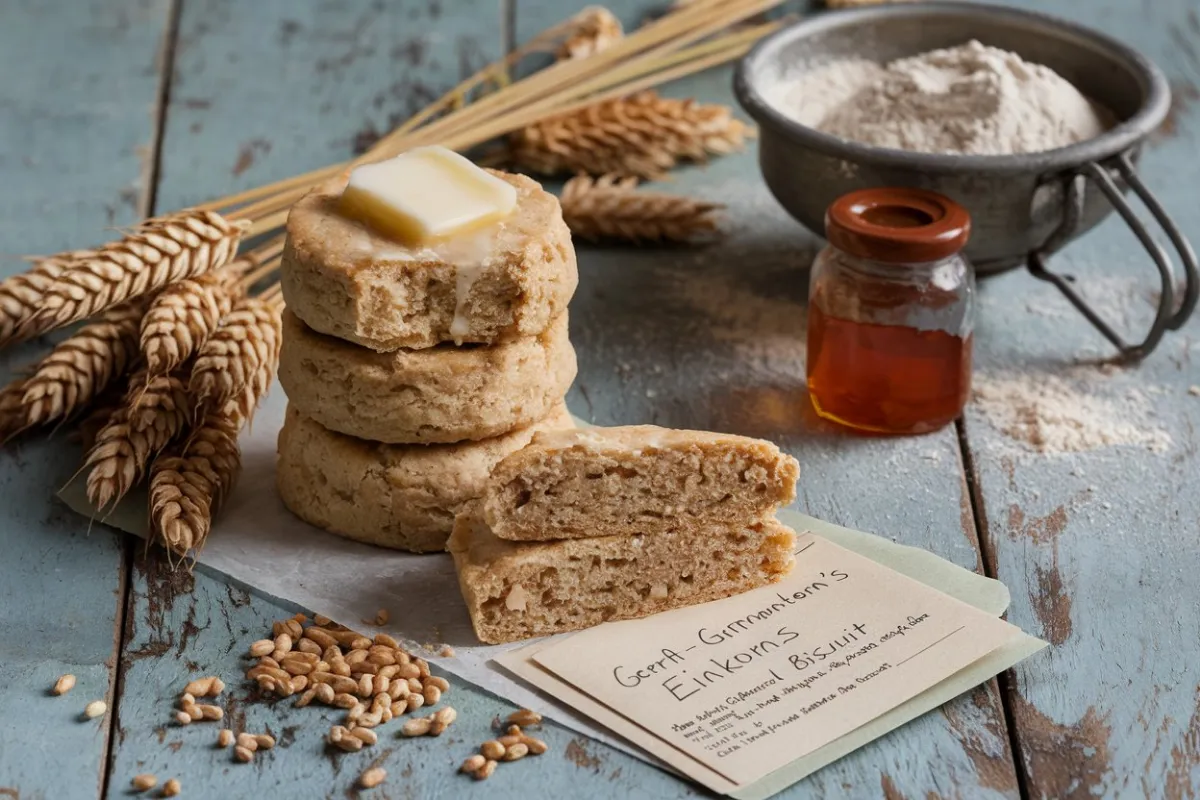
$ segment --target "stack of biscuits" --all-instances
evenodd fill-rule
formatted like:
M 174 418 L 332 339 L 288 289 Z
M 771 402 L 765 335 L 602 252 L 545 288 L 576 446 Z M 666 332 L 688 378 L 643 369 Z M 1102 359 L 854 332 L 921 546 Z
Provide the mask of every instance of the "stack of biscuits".
M 308 522 L 345 537 L 411 552 L 443 551 L 457 514 L 480 494 L 495 464 L 529 443 L 535 433 L 573 426 L 562 400 L 576 373 L 575 355 L 568 337 L 567 305 L 578 283 L 575 255 L 557 199 L 527 177 L 492 172 L 517 190 L 517 207 L 505 218 L 481 229 L 410 247 L 345 214 L 339 202 L 348 180 L 343 176 L 315 189 L 293 207 L 288 222 L 281 281 L 287 306 L 279 375 L 290 404 L 279 440 L 278 487 L 287 508 Z
M 478 639 L 492 644 L 581 629 L 607 621 L 634 618 L 730 596 L 780 580 L 794 564 L 795 533 L 774 517 L 779 507 L 794 500 L 799 464 L 769 442 L 737 436 L 643 426 L 538 433 L 527 447 L 505 458 L 494 471 L 483 494 L 458 517 L 448 548 L 454 557 L 460 585 Z

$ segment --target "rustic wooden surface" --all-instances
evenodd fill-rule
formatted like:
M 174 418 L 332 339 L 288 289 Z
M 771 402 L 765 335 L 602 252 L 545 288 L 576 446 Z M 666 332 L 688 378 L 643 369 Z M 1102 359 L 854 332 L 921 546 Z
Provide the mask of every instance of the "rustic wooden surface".
M 1105 376 L 1099 392 L 1144 391 L 1174 444 L 1165 455 L 1115 447 L 1066 457 L 1022 454 L 976 410 L 955 429 L 915 440 L 850 439 L 814 421 L 803 389 L 806 269 L 817 244 L 774 205 L 758 179 L 752 151 L 680 173 L 670 188 L 728 203 L 730 239 L 706 249 L 580 250 L 581 286 L 571 312 L 581 374 L 568 399 L 573 412 L 600 424 L 651 422 L 768 436 L 802 460 L 799 508 L 823 518 L 915 544 L 1006 581 L 1013 593 L 1012 620 L 1055 646 L 1002 678 L 889 735 L 783 793 L 783 797 L 1193 797 L 1200 791 L 1200 620 L 1193 575 L 1200 574 L 1197 425 L 1200 322 L 1170 337 L 1146 365 Z M 39 252 L 94 242 L 110 226 L 341 159 L 517 41 L 560 18 L 583 2 L 468 0 L 271 0 L 114 0 L 84 3 L 24 1 L 5 5 L 0 33 L 0 253 Z M 459 797 L 480 789 L 492 797 L 688 797 L 700 791 L 620 753 L 552 728 L 550 755 L 503 771 L 478 789 L 452 772 L 505 704 L 465 685 L 452 692 L 461 716 L 451 735 L 430 741 L 391 741 L 369 753 L 331 756 L 321 745 L 323 712 L 262 703 L 237 687 L 223 701 L 232 718 L 276 733 L 282 746 L 248 768 L 213 748 L 214 726 L 170 726 L 169 703 L 187 677 L 204 671 L 236 677 L 244 647 L 274 620 L 295 612 L 202 573 L 182 574 L 100 526 L 92 530 L 49 498 L 74 469 L 77 452 L 61 435 L 0 453 L 0 703 L 0 798 L 122 796 L 136 772 L 179 777 L 191 797 L 350 796 L 356 775 L 376 761 L 392 773 L 378 797 Z M 1083 10 L 1066 0 L 1028 1 L 1121 35 L 1156 60 L 1171 76 L 1178 100 L 1170 124 L 1147 152 L 1142 172 L 1193 238 L 1200 238 L 1193 187 L 1200 183 L 1200 122 L 1190 107 L 1200 83 L 1200 22 L 1189 0 L 1141 4 L 1102 0 Z M 979 343 L 981 374 L 1016 368 L 1055 372 L 1107 351 L 1103 341 L 1043 284 L 1013 273 L 985 285 Z M 1073 246 L 1056 265 L 1130 289 L 1129 325 L 1144 321 L 1136 279 L 1151 274 L 1137 245 L 1115 220 Z M 730 103 L 727 69 L 668 86 L 668 93 Z M 107 695 L 113 710 L 100 721 L 76 720 L 86 701 Z M 65 700 L 46 696 L 55 676 L 70 670 L 81 682 Z M 34 357 L 39 344 L 0 353 L 5 374 Z M 645 2 L 610 3 L 630 26 L 654 9 Z

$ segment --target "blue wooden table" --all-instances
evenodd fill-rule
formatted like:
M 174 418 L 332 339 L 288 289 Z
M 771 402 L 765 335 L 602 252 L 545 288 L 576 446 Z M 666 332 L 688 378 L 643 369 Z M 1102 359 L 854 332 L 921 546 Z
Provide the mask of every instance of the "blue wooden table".
M 1012 591 L 1011 621 L 1053 643 L 1051 650 L 785 791 L 787 798 L 1194 797 L 1200 792 L 1200 536 L 1200 398 L 1187 391 L 1200 381 L 1200 318 L 1170 338 L 1138 369 L 1100 370 L 1099 394 L 1116 397 L 1137 390 L 1171 443 L 1165 452 L 1114 446 L 1066 456 L 1021 454 L 976 406 L 957 427 L 918 439 L 850 439 L 813 419 L 804 389 L 805 271 L 818 243 L 779 211 L 758 181 L 752 152 L 679 173 L 670 188 L 728 203 L 728 240 L 705 249 L 580 250 L 581 284 L 571 315 L 581 374 L 568 400 L 573 412 L 600 424 L 647 422 L 769 436 L 803 464 L 798 507 L 816 516 L 914 544 L 1004 581 Z M 344 159 L 512 45 L 583 5 L 574 0 L 7 0 L 0 16 L 0 270 L 20 269 L 13 255 L 90 244 L 107 228 Z M 468 686 L 454 685 L 458 724 L 442 739 L 396 741 L 359 754 L 330 755 L 320 741 L 333 714 L 253 702 L 237 680 L 223 701 L 228 714 L 252 730 L 271 729 L 280 746 L 245 766 L 212 747 L 213 728 L 170 726 L 170 704 L 188 676 L 238 676 L 247 643 L 294 611 L 207 576 L 169 568 L 162 554 L 70 513 L 51 497 L 76 469 L 79 452 L 64 434 L 0 452 L 0 798 L 91 798 L 124 796 L 135 773 L 179 778 L 188 797 L 353 797 L 353 781 L 371 763 L 390 770 L 379 797 L 689 797 L 701 791 L 621 753 L 553 727 L 545 733 L 552 751 L 475 785 L 453 772 L 507 705 Z M 1073 16 L 1127 40 L 1161 64 L 1173 83 L 1176 107 L 1144 158 L 1143 174 L 1194 240 L 1200 242 L 1200 11 L 1194 1 L 1024 0 L 1020 4 Z M 1016 271 L 985 283 L 977 348 L 980 375 L 1057 374 L 1107 352 L 1105 342 L 1046 285 Z M 1121 287 L 1120 310 L 1132 329 L 1149 322 L 1150 271 L 1140 246 L 1112 220 L 1058 257 L 1056 265 L 1100 286 Z M 727 69 L 668 86 L 668 93 L 730 103 Z M 44 347 L 0 351 L 0 373 L 11 374 Z M 611 5 L 633 27 L 653 4 L 624 0 Z M 79 683 L 64 700 L 47 695 L 54 678 L 70 671 Z M 80 721 L 83 704 L 99 697 L 110 701 L 104 718 Z

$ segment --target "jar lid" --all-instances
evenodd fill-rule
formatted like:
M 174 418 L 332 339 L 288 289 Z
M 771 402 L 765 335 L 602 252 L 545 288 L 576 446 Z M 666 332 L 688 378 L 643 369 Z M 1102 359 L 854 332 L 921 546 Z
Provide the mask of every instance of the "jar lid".
M 825 221 L 826 237 L 834 247 L 855 256 L 888 263 L 919 263 L 935 261 L 951 256 L 964 248 L 969 238 L 971 223 L 969 214 L 963 207 L 943 195 L 923 189 L 895 187 L 858 190 L 839 197 L 827 210 Z

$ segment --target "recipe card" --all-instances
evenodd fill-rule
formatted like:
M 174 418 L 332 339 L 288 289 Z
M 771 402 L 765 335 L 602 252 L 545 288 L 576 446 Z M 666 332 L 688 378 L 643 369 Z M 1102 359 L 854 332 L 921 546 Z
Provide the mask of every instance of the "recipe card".
M 667 612 L 643 619 L 607 624 L 574 635 L 530 654 L 537 664 L 738 787 L 747 785 L 890 711 L 1022 635 L 1016 627 L 812 533 L 799 535 L 796 566 L 785 581 L 731 598 Z

